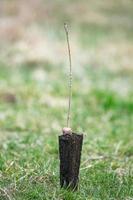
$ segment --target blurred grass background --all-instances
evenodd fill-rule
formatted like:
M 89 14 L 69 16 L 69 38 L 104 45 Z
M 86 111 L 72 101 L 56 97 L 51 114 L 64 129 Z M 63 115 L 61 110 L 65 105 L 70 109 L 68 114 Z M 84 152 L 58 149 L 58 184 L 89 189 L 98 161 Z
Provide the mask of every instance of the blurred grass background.
M 58 0 L 53 1 L 49 0 L 22 0 L 1 0 L 0 3 L 0 200 L 12 199 L 19 200 L 41 200 L 56 199 L 60 200 L 64 199 L 99 200 L 109 199 L 128 200 L 133 198 L 133 92 L 132 88 L 133 82 L 133 0 L 113 0 L 109 1 L 101 0 L 98 1 L 94 0 L 74 0 L 70 1 Z M 68 76 L 69 68 L 66 41 L 63 24 L 65 22 L 69 23 L 73 70 L 72 130 L 84 133 L 84 142 L 81 166 L 80 189 L 76 194 L 69 191 L 60 190 L 59 185 L 58 135 L 61 134 L 61 130 L 66 124 L 67 101 L 68 89 Z

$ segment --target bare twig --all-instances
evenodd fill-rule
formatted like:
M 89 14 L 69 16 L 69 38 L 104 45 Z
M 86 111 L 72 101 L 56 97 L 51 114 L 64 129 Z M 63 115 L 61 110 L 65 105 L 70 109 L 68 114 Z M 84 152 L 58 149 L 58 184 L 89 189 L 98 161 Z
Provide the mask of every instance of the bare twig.
M 69 65 L 70 69 L 69 74 L 69 91 L 68 106 L 67 121 L 67 127 L 70 127 L 71 111 L 71 106 L 72 92 L 72 66 L 71 57 L 71 53 L 69 39 L 69 34 L 68 27 L 66 23 L 64 23 L 64 27 L 66 35 L 68 49 L 69 59 Z

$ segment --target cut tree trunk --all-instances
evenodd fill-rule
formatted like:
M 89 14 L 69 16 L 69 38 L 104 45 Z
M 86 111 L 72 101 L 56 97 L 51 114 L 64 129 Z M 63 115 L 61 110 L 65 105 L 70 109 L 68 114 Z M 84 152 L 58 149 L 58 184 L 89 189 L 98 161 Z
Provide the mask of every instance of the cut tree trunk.
M 78 186 L 79 178 L 79 172 L 81 155 L 83 138 L 83 135 L 75 134 L 77 133 L 71 133 L 73 134 L 68 134 L 59 136 L 59 147 L 60 165 L 60 183 L 61 187 L 68 188 L 73 190 L 77 190 Z

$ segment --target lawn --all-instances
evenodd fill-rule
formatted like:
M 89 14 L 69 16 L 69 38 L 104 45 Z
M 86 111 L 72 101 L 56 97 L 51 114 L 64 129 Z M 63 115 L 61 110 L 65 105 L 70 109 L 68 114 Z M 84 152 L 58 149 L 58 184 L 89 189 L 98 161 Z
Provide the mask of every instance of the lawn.
M 133 82 L 133 37 L 132 33 L 133 29 L 132 19 L 133 15 L 133 3 L 129 0 L 117 3 L 113 0 L 109 2 L 105 1 L 72 1 L 60 1 L 56 0 L 53 4 L 46 0 L 44 6 L 41 0 L 37 4 L 34 0 L 27 4 L 25 0 L 22 7 L 22 5 L 13 0 L 13 5 L 8 0 L 6 4 L 1 3 L 2 17 L 3 22 L 10 22 L 3 26 L 4 23 L 0 22 L 1 29 L 0 34 L 1 39 L 0 44 L 0 152 L 0 200 L 116 200 L 129 200 L 133 199 L 133 92 L 132 88 Z M 70 25 L 70 39 L 72 54 L 73 71 L 72 102 L 72 116 L 71 120 L 72 128 L 76 132 L 84 134 L 84 140 L 80 171 L 80 183 L 79 190 L 74 193 L 60 188 L 59 181 L 59 170 L 58 137 L 61 133 L 62 128 L 66 126 L 68 86 L 68 60 L 67 49 L 63 24 L 66 19 Z M 29 17 L 28 11 L 34 12 L 34 9 L 40 9 L 36 16 Z M 18 18 L 18 10 L 22 12 Z M 46 16 L 42 19 L 45 12 Z

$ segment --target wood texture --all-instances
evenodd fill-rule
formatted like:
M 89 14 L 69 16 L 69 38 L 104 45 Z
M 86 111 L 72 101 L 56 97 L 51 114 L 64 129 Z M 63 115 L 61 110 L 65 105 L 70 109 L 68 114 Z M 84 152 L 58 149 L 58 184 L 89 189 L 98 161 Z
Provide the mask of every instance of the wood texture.
M 79 176 L 80 161 L 82 148 L 83 136 L 75 133 L 70 134 L 72 135 L 63 135 L 59 136 L 59 146 L 60 164 L 60 183 L 61 187 L 69 188 L 75 190 L 78 188 Z

